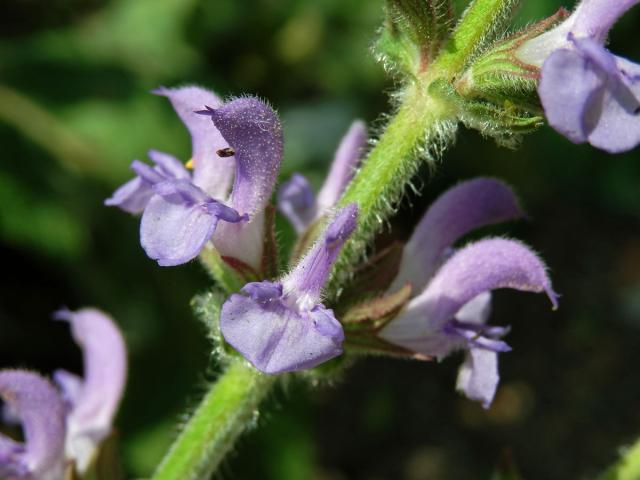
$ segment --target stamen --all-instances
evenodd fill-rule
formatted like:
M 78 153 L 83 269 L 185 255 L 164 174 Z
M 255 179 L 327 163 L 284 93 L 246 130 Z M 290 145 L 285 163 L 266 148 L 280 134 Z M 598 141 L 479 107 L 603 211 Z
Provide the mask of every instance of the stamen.
M 192 170 L 194 167 L 194 161 L 195 160 L 191 159 L 185 163 L 185 167 L 188 169 Z

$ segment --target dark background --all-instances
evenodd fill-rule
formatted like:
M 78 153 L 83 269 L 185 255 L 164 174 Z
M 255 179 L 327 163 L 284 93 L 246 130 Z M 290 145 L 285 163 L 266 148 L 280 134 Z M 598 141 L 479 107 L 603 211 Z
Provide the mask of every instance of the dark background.
M 176 422 L 198 396 L 211 368 L 205 332 L 188 307 L 193 294 L 206 290 L 209 280 L 197 264 L 162 269 L 144 255 L 138 240 L 138 220 L 101 204 L 114 188 L 132 176 L 127 165 L 153 147 L 188 158 L 189 137 L 165 99 L 148 94 L 159 85 L 201 84 L 224 96 L 251 92 L 268 99 L 282 114 L 287 144 L 283 179 L 300 170 L 319 185 L 339 138 L 355 116 L 372 123 L 389 109 L 387 94 L 394 88 L 368 50 L 382 17 L 382 0 L 215 0 L 4 0 L 0 8 L 0 326 L 0 367 L 24 366 L 48 373 L 59 367 L 81 372 L 81 358 L 64 325 L 50 320 L 51 313 L 62 305 L 74 308 L 92 304 L 112 313 L 124 330 L 130 354 L 130 378 L 117 424 L 121 434 L 123 461 L 131 477 L 148 476 L 173 437 Z M 550 265 L 555 289 L 562 294 L 560 310 L 552 312 L 545 297 L 504 291 L 496 294 L 492 323 L 513 325 L 508 341 L 515 351 L 501 356 L 502 382 L 494 405 L 488 412 L 453 391 L 460 355 L 434 364 L 377 359 L 363 360 L 332 386 L 312 390 L 299 383 L 275 394 L 257 422 L 259 427 L 243 438 L 223 468 L 223 478 L 270 479 L 488 479 L 503 453 L 509 451 L 525 479 L 590 478 L 617 457 L 617 449 L 640 434 L 640 385 L 637 366 L 640 349 L 640 163 L 638 151 L 613 157 L 586 146 L 575 146 L 546 127 L 525 139 L 518 151 L 505 150 L 464 129 L 433 175 L 422 171 L 423 195 L 405 203 L 393 227 L 404 236 L 432 199 L 458 180 L 486 174 L 503 178 L 518 191 L 531 219 L 488 230 L 522 239 L 536 249 Z M 628 14 L 612 33 L 612 50 L 639 60 L 639 9 Z M 527 0 L 517 19 L 519 25 L 552 13 L 562 4 L 555 0 Z M 280 218 L 284 238 L 293 232 Z

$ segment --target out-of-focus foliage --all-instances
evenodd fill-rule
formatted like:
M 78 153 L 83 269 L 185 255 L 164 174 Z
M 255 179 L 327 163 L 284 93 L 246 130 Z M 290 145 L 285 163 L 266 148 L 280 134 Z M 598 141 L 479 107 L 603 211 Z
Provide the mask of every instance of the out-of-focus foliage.
M 187 158 L 190 140 L 165 99 L 148 94 L 156 86 L 197 82 L 227 97 L 252 91 L 270 100 L 283 116 L 287 144 L 283 179 L 297 169 L 319 184 L 341 134 L 356 115 L 379 127 L 379 113 L 390 111 L 385 93 L 394 88 L 368 52 L 382 17 L 382 1 L 224 0 L 5 0 L 0 8 L 0 228 L 2 269 L 0 359 L 2 366 L 26 366 L 46 371 L 59 366 L 78 371 L 81 358 L 61 324 L 50 322 L 50 313 L 65 303 L 72 308 L 92 303 L 112 313 L 124 328 L 130 350 L 131 370 L 127 394 L 118 422 L 125 465 L 131 477 L 147 476 L 170 441 L 181 414 L 197 398 L 207 376 L 213 374 L 205 334 L 189 308 L 190 298 L 207 287 L 208 280 L 197 264 L 165 269 L 146 258 L 138 242 L 138 221 L 101 204 L 114 188 L 129 177 L 128 163 L 153 147 Z M 493 408 L 487 412 L 454 393 L 456 358 L 439 365 L 372 359 L 360 363 L 335 386 L 309 391 L 298 383 L 275 395 L 255 431 L 242 440 L 225 469 L 228 478 L 303 479 L 402 478 L 407 480 L 489 478 L 506 448 L 524 478 L 581 478 L 598 471 L 616 458 L 618 447 L 640 433 L 640 385 L 636 368 L 640 338 L 640 153 L 609 157 L 587 147 L 575 147 L 546 128 L 527 139 L 518 151 L 505 150 L 466 131 L 433 175 L 421 171 L 424 196 L 410 195 L 391 227 L 404 238 L 427 204 L 454 181 L 478 175 L 501 176 L 519 192 L 532 220 L 493 231 L 519 237 L 537 248 L 551 267 L 556 288 L 563 295 L 559 312 L 550 312 L 543 298 L 508 293 L 496 295 L 494 320 L 514 325 L 509 340 L 515 351 L 501 358 L 503 383 Z M 613 31 L 615 50 L 638 60 L 637 26 L 640 12 L 632 11 Z M 516 23 L 522 24 L 550 14 L 562 4 L 556 0 L 526 0 Z M 291 237 L 291 229 L 279 218 L 283 241 Z

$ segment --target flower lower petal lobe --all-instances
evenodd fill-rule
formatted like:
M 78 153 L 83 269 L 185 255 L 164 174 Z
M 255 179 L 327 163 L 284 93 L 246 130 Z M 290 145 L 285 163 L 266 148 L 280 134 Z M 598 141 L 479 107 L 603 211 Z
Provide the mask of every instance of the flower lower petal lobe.
M 270 282 L 249 284 L 240 294 L 233 294 L 223 306 L 221 314 L 221 330 L 226 340 L 259 370 L 268 374 L 276 374 L 295 371 L 313 367 L 342 353 L 341 345 L 344 338 L 340 324 L 335 318 L 332 311 L 320 306 L 310 310 L 299 310 L 292 306 L 287 298 L 276 293 L 278 289 Z M 248 286 L 252 293 L 247 296 Z
M 21 420 L 25 440 L 23 445 L 0 434 L 0 476 L 11 480 L 18 479 L 59 480 L 62 476 L 64 457 L 65 433 L 65 407 L 62 397 L 51 383 L 36 373 L 20 370 L 1 370 L 0 375 L 0 397 L 11 406 Z
M 559 49 L 552 53 L 543 64 L 538 91 L 548 121 L 551 126 L 574 143 L 585 143 L 588 139 L 588 134 L 585 130 L 585 123 L 596 123 L 598 112 L 591 107 L 593 99 L 602 93 L 605 86 L 606 79 L 600 71 L 576 51 L 567 49 Z M 596 114 L 596 119 L 588 118 Z
M 498 354 L 493 351 L 477 348 L 472 348 L 467 352 L 465 361 L 459 370 L 456 387 L 458 391 L 462 392 L 470 399 L 481 402 L 484 408 L 489 408 L 493 400 L 499 382 L 498 361 Z

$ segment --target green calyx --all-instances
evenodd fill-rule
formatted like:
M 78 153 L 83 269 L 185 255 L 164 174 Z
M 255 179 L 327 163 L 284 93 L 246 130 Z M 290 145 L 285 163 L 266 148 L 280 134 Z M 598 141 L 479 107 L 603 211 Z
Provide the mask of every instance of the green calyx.
M 540 107 L 536 93 L 537 81 L 539 77 L 539 68 L 525 63 L 516 56 L 516 51 L 527 41 L 543 33 L 553 27 L 567 15 L 566 10 L 562 9 L 554 15 L 496 42 L 474 60 L 462 75 L 455 83 L 455 89 L 462 96 L 469 99 L 484 100 L 499 105 L 506 101 L 530 112 L 540 112 Z

